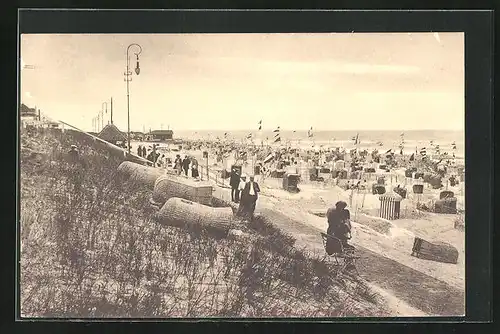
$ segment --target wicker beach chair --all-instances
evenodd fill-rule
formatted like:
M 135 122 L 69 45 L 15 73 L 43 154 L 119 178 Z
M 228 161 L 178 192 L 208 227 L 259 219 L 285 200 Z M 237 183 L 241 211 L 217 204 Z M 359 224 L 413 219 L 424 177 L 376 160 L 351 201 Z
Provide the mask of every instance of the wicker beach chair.
M 355 249 L 352 245 L 350 249 L 344 249 L 343 245 L 340 239 L 328 234 L 321 232 L 323 243 L 325 250 L 329 256 L 333 257 L 336 264 L 339 268 L 337 275 L 338 276 L 344 273 L 348 267 L 352 265 L 356 274 L 359 275 L 359 273 L 355 264 L 355 261 L 361 257 L 354 255 Z M 327 248 L 327 244 L 329 249 L 331 248 L 335 251 L 332 254 Z

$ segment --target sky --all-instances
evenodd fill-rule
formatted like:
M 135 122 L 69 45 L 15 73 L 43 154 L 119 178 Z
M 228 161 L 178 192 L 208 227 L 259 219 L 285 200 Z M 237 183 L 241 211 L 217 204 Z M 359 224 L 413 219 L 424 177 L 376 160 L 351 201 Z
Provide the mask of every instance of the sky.
M 315 34 L 110 34 L 62 35 L 22 34 L 21 39 L 20 64 L 33 65 L 21 70 L 20 93 L 21 102 L 31 107 L 35 106 L 52 119 L 61 120 L 85 130 L 92 130 L 92 119 L 107 105 L 109 114 L 111 96 L 113 100 L 113 122 L 122 130 L 127 130 L 127 96 L 124 78 L 127 46 L 133 43 L 141 44 L 140 75 L 133 74 L 130 84 L 130 114 L 131 130 L 138 131 L 153 129 L 206 130 L 241 130 L 256 129 L 261 119 L 264 129 L 308 130 L 311 126 L 316 130 L 423 130 L 428 129 L 463 130 L 465 113 L 464 100 L 464 33 L 319 33 Z M 130 47 L 131 71 L 135 67 L 137 47 Z

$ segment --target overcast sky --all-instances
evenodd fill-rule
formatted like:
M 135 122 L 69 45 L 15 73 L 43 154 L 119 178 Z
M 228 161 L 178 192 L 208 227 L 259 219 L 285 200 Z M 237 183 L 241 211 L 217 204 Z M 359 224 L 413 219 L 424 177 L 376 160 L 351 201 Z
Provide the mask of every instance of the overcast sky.
M 261 118 L 266 129 L 280 125 L 282 129 L 301 130 L 313 127 L 317 130 L 383 130 L 441 129 L 460 130 L 464 129 L 464 38 L 462 33 L 440 33 L 358 34 L 187 34 L 21 35 L 21 62 L 36 67 L 21 71 L 21 101 L 31 107 L 36 106 L 51 117 L 89 130 L 103 102 L 113 97 L 114 122 L 121 130 L 126 130 L 127 120 L 125 71 L 127 46 L 131 43 L 139 43 L 143 50 L 140 56 L 141 75 L 134 75 L 130 87 L 131 130 L 168 128 L 187 130 L 233 130 L 254 129 Z M 131 65 L 135 66 L 135 48 L 131 48 Z

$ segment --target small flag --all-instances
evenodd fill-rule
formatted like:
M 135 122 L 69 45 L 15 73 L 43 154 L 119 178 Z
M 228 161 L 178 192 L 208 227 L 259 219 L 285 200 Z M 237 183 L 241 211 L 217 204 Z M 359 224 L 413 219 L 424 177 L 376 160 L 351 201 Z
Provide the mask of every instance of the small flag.
M 313 131 L 312 133 L 313 127 L 311 127 L 308 131 L 308 135 L 309 139 L 311 137 L 313 137 Z
M 409 161 L 414 161 L 415 155 L 415 153 L 411 153 L 413 154 L 411 155 Z
M 281 142 L 281 138 L 279 137 L 278 137 L 274 140 L 275 144 L 277 142 Z
M 279 137 L 280 135 L 281 134 L 277 133 L 275 134 L 275 138 Z
M 380 146 L 383 146 L 383 143 L 379 141 L 377 144 Z
M 280 131 L 280 127 L 278 125 L 277 129 L 276 129 L 272 132 L 279 132 Z
M 252 137 L 252 133 L 251 133 L 247 135 L 247 139 L 251 139 Z
M 262 124 L 262 120 L 261 119 L 258 123 L 260 126 Z
M 392 149 L 390 149 L 386 151 L 385 154 L 388 154 L 392 152 Z
M 420 154 L 425 157 L 426 155 L 426 148 L 425 147 L 420 150 Z
M 456 148 L 456 145 L 454 141 L 452 144 L 452 149 L 455 150 L 456 150 L 457 146 Z
M 354 145 L 360 144 L 359 143 L 359 133 L 354 137 L 352 137 L 353 142 L 354 140 Z

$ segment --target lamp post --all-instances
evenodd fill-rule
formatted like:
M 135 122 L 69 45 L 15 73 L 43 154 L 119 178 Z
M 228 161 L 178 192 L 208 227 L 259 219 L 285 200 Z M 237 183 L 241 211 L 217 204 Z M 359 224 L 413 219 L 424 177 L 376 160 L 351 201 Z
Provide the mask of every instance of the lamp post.
M 104 125 L 104 118 L 103 111 L 101 110 L 99 111 L 100 119 L 100 130 L 102 130 Z
M 136 75 L 140 74 L 139 60 L 139 56 L 142 52 L 142 48 L 139 44 L 133 43 L 127 47 L 126 57 L 126 72 L 124 73 L 125 77 L 125 80 L 127 84 L 127 106 L 128 128 L 127 134 L 128 148 L 128 153 L 130 154 L 131 149 L 130 144 L 130 118 L 129 95 L 129 83 L 132 79 L 132 75 L 133 73 L 129 70 L 130 66 L 129 49 L 133 46 L 139 47 L 139 51 L 135 53 L 136 57 L 136 66 L 135 71 Z
M 105 106 L 105 112 L 107 115 L 107 102 L 103 102 L 101 106 L 102 110 L 101 108 L 101 113 L 103 109 L 103 106 Z M 108 123 L 109 125 L 109 120 Z

